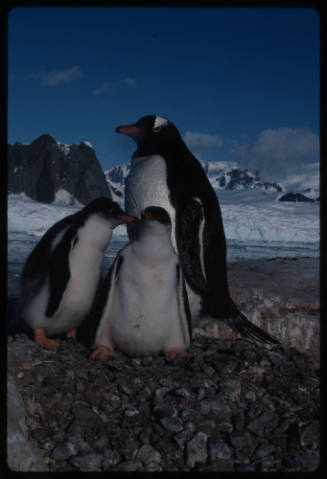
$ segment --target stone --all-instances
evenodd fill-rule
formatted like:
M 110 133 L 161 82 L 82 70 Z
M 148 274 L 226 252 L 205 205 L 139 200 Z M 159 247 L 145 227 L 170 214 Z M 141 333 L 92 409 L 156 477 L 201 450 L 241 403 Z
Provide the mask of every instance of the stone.
M 263 458 L 267 456 L 268 456 L 275 451 L 275 447 L 271 444 L 269 442 L 265 442 L 261 444 L 260 445 L 254 452 L 254 457 L 259 458 Z
M 182 431 L 184 427 L 183 422 L 180 418 L 176 417 L 166 417 L 161 419 L 160 418 L 160 422 L 165 429 L 170 432 L 175 433 Z
M 240 450 L 251 446 L 252 442 L 251 438 L 249 434 L 234 433 L 234 434 L 230 436 L 230 440 L 235 450 Z
M 212 462 L 217 460 L 218 459 L 230 459 L 230 458 L 232 454 L 232 450 L 220 436 L 213 436 L 209 438 L 208 443 L 209 453 L 210 459 Z
M 69 462 L 72 465 L 80 471 L 91 472 L 101 472 L 102 468 L 101 465 L 103 460 L 103 456 L 99 454 L 91 453 L 87 454 L 72 457 Z
M 215 416 L 222 417 L 225 419 L 231 417 L 232 413 L 232 409 L 224 399 L 217 397 L 216 398 L 208 401 L 209 408 L 210 410 Z
M 320 438 L 320 425 L 319 421 L 312 421 L 304 426 L 301 431 L 300 434 L 300 443 L 302 447 L 309 447 L 309 446 L 313 449 L 317 448 L 319 444 Z
M 155 448 L 150 445 L 142 445 L 137 454 L 137 458 L 144 464 L 147 465 L 151 463 L 159 463 L 161 459 L 161 455 Z
M 197 432 L 191 440 L 187 442 L 186 455 L 187 453 L 187 464 L 190 468 L 194 468 L 197 463 L 205 463 L 207 459 L 208 455 L 207 448 L 207 438 L 208 438 L 207 434 L 201 432 Z
M 172 407 L 166 404 L 162 404 L 155 406 L 153 409 L 153 413 L 155 416 L 160 418 L 165 417 L 176 416 L 176 410 Z
M 77 454 L 77 451 L 74 445 L 70 442 L 67 442 L 54 448 L 51 455 L 52 459 L 59 461 L 64 461 L 68 459 L 70 457 Z
M 241 389 L 241 385 L 239 381 L 237 380 L 229 380 L 220 383 L 220 388 L 223 393 L 227 396 L 230 401 L 235 402 L 239 402 L 240 400 Z
M 137 471 L 142 469 L 142 463 L 138 460 L 128 460 L 123 462 L 122 462 L 115 467 L 114 469 L 115 471 L 124 472 L 132 472 Z
M 25 418 L 25 409 L 23 401 L 15 380 L 11 374 L 8 374 L 7 381 L 7 463 L 9 468 L 13 471 L 35 472 L 48 471 L 48 467 L 43 459 L 34 449 L 32 445 L 27 438 L 27 432 Z

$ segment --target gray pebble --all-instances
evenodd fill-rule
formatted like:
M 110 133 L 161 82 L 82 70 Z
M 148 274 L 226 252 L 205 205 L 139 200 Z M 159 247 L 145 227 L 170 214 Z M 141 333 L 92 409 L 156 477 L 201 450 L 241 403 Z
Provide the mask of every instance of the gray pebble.
M 214 461 L 218 459 L 230 459 L 230 458 L 232 454 L 232 450 L 220 436 L 212 436 L 214 437 L 210 437 L 208 443 L 209 447 L 209 451 L 210 461 Z
M 165 417 L 161 419 L 160 418 L 160 422 L 165 429 L 170 432 L 175 433 L 179 432 L 183 430 L 183 423 L 181 419 L 177 417 Z
M 187 457 L 187 464 L 190 468 L 194 468 L 197 463 L 205 463 L 207 459 L 208 455 L 207 448 L 207 438 L 208 438 L 207 434 L 201 432 L 197 432 L 191 440 L 187 442 L 187 447 L 186 451 Z

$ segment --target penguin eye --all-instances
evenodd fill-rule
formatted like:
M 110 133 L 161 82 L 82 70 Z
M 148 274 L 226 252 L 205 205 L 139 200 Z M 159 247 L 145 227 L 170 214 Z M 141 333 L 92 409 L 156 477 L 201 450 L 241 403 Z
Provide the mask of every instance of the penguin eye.
M 159 127 L 154 127 L 153 130 L 153 132 L 157 133 L 158 132 L 161 130 L 161 127 L 157 126 Z

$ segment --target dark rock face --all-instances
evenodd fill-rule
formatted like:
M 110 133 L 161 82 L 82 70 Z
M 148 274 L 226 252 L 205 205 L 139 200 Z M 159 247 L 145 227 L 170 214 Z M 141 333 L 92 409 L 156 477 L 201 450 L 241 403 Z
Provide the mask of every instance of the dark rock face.
M 112 197 L 103 172 L 93 148 L 87 142 L 69 146 L 60 144 L 50 135 L 42 135 L 30 144 L 26 145 L 18 143 L 8 146 L 8 193 L 24 193 L 34 200 L 49 203 L 54 202 L 56 193 L 60 190 L 64 190 L 71 194 L 72 198 L 78 200 L 81 204 L 86 204 L 98 196 Z
M 292 202 L 314 202 L 314 200 L 300 193 L 288 193 L 279 198 L 279 201 Z

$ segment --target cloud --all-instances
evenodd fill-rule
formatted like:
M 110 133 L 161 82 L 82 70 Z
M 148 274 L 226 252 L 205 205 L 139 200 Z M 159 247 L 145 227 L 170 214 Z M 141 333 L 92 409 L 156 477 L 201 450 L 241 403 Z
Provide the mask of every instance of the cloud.
M 222 146 L 223 141 L 220 135 L 216 134 L 211 134 L 196 132 L 194 132 L 187 130 L 184 135 L 184 139 L 187 145 L 193 150 L 202 151 Z
M 319 161 L 319 136 L 315 134 L 308 128 L 280 128 L 278 129 L 266 129 L 261 132 L 256 142 L 246 145 L 236 141 L 231 145 L 230 152 L 239 156 L 241 167 L 267 174 L 273 179 L 280 177 L 282 173 L 294 172 L 297 168 L 301 168 L 309 162 L 313 163 Z
M 57 86 L 63 84 L 67 84 L 71 83 L 78 78 L 83 76 L 82 72 L 79 66 L 73 66 L 63 70 L 56 70 L 49 72 L 45 72 L 33 73 L 25 76 L 25 80 L 30 80 L 39 81 L 42 86 Z
M 93 90 L 92 93 L 95 96 L 99 96 L 104 95 L 109 93 L 110 89 L 110 85 L 108 82 L 104 82 L 101 86 Z
M 125 80 L 123 80 L 126 85 L 130 86 L 134 86 L 136 84 L 136 80 L 135 78 L 127 77 L 125 78 L 123 79 Z

